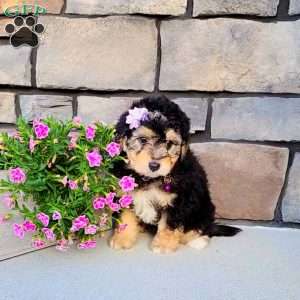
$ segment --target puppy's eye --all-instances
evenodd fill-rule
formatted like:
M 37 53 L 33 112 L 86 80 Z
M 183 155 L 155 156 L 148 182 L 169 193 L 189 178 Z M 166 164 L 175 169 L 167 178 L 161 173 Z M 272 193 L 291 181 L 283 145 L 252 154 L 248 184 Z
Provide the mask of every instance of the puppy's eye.
M 167 141 L 166 146 L 168 150 L 175 144 L 171 141 Z
M 148 141 L 147 138 L 143 137 L 140 137 L 139 140 L 139 142 L 143 145 L 147 144 Z
M 167 145 L 166 143 L 167 147 L 168 151 L 169 150 L 173 147 L 171 146 L 178 146 L 178 143 L 176 142 L 171 141 L 167 141 Z

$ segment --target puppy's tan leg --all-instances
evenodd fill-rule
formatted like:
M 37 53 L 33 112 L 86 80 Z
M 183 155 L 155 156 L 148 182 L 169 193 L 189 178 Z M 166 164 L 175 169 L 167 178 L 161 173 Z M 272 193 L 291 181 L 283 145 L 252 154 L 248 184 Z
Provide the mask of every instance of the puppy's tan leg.
M 195 231 L 194 230 L 184 233 L 181 229 L 177 229 L 173 231 L 168 228 L 166 222 L 166 215 L 163 214 L 158 227 L 158 231 L 152 243 L 152 248 L 153 252 L 158 253 L 168 253 L 173 252 L 177 250 L 181 244 L 187 245 L 195 249 L 200 250 L 204 248 L 208 245 L 210 238 L 205 235 L 201 235 L 201 232 Z
M 177 250 L 180 245 L 180 233 L 176 230 L 171 230 L 166 228 L 166 229 L 159 231 L 154 238 L 152 242 L 152 250 L 154 253 L 165 254 L 169 253 L 174 252 Z
M 161 219 L 158 225 L 158 229 L 157 233 L 152 242 L 152 243 L 151 247 L 153 252 L 156 253 L 162 254 L 169 253 L 176 251 L 180 245 L 181 232 L 178 230 L 172 230 L 167 227 L 166 222 L 166 216 L 163 214 Z
M 191 241 L 196 239 L 200 237 L 200 234 L 196 231 L 192 230 L 185 233 L 182 233 L 182 235 L 180 241 L 182 244 L 186 245 Z
M 137 217 L 136 217 L 135 213 L 128 209 L 125 209 L 122 213 L 120 218 L 122 223 L 127 225 L 126 229 L 120 232 L 116 228 L 113 235 L 109 242 L 110 247 L 118 250 L 121 249 L 129 249 L 133 247 L 137 240 L 138 235 L 140 230 Z

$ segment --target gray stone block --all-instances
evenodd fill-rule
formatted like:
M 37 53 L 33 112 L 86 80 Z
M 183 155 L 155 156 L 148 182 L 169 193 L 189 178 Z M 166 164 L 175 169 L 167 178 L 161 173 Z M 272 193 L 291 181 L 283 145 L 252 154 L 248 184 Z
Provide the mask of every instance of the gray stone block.
M 38 50 L 37 63 L 37 86 L 49 88 L 54 87 L 60 88 L 106 90 L 153 90 L 154 86 L 157 52 L 157 32 L 154 20 L 138 17 L 118 17 L 114 16 L 103 18 L 70 18 L 45 16 L 40 18 L 41 23 L 45 24 L 46 30 L 42 37 L 41 45 Z
M 121 114 L 127 110 L 128 110 L 130 106 L 134 100 L 138 100 L 140 98 L 112 97 L 106 98 L 102 97 L 80 96 L 78 99 L 78 115 L 82 118 L 83 122 L 87 123 L 91 123 L 96 121 L 100 121 L 109 124 L 115 124 L 118 120 Z
M 31 86 L 31 65 L 30 61 L 31 47 L 25 47 L 15 48 L 10 45 L 0 45 L 0 84 L 12 85 Z
M 193 16 L 204 15 L 214 15 L 243 14 L 247 15 L 268 16 L 276 16 L 277 12 L 277 8 L 280 0 L 259 0 L 261 1 L 245 0 L 194 0 L 194 9 Z
M 290 0 L 289 7 L 289 15 L 295 15 L 300 14 L 300 1 L 298 0 Z
M 282 210 L 283 220 L 286 222 L 296 222 L 300 223 L 300 153 L 296 153 L 295 155 L 293 164 L 290 170 L 288 179 L 288 183 L 283 200 L 282 205 Z
M 21 111 L 22 115 L 26 120 L 31 121 L 36 118 L 45 118 L 49 116 L 52 116 L 60 120 L 68 120 L 72 119 L 73 114 L 72 101 L 72 97 L 67 96 L 47 95 L 20 95 L 20 103 Z
M 192 149 L 206 170 L 208 177 L 212 199 L 216 206 L 216 211 L 217 217 L 231 219 L 268 220 L 273 220 L 275 209 L 284 183 L 289 154 L 289 150 L 285 148 L 279 148 L 266 146 L 247 144 L 219 143 L 199 143 L 190 145 Z
M 91 0 L 67 0 L 66 12 L 74 14 L 106 15 L 113 14 L 144 14 L 167 15 L 182 15 L 186 12 L 187 0 L 122 0 L 103 0 L 99 1 Z
M 300 87 L 299 83 L 300 73 L 300 21 L 270 23 L 224 18 L 204 20 L 178 20 L 164 21 L 161 26 L 162 58 L 160 81 L 160 90 L 171 90 L 230 91 L 237 92 L 300 93 Z
M 197 131 L 204 131 L 206 126 L 207 113 L 208 109 L 208 104 L 207 99 L 203 98 L 202 99 L 194 98 L 182 98 L 178 99 L 174 99 L 174 102 L 178 104 L 181 108 L 187 115 L 190 119 L 191 125 L 191 133 L 193 133 Z
M 220 138 L 238 140 L 258 140 L 285 141 L 300 140 L 300 98 L 278 98 L 270 97 L 254 98 L 246 97 L 244 98 L 216 98 L 213 103 L 213 113 L 211 127 L 211 132 L 212 138 Z
M 16 122 L 15 103 L 15 94 L 11 93 L 0 93 L 0 123 L 10 123 L 14 124 Z

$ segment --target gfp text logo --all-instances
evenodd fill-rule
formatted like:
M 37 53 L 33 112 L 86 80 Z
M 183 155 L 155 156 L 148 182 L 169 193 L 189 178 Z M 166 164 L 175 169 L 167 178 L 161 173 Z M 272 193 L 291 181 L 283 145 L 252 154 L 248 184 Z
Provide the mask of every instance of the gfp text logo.
M 32 15 L 36 16 L 45 14 L 47 13 L 47 9 L 37 4 L 29 4 L 21 3 L 23 4 L 19 4 L 5 8 L 4 11 L 5 16 L 10 17 L 24 16 L 28 15 Z

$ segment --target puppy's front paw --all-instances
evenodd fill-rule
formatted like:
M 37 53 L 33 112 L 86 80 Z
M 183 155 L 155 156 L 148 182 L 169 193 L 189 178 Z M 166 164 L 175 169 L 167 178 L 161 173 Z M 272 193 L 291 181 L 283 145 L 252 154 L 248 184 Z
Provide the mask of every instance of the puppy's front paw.
M 162 230 L 155 236 L 152 242 L 151 248 L 154 253 L 161 254 L 166 254 L 174 252 L 177 250 L 180 244 L 178 235 L 174 232 L 169 230 Z
M 124 249 L 128 249 L 132 248 L 135 244 L 136 242 L 136 238 L 127 234 L 124 232 L 115 232 L 113 236 L 111 238 L 109 242 L 110 247 L 116 250 Z

